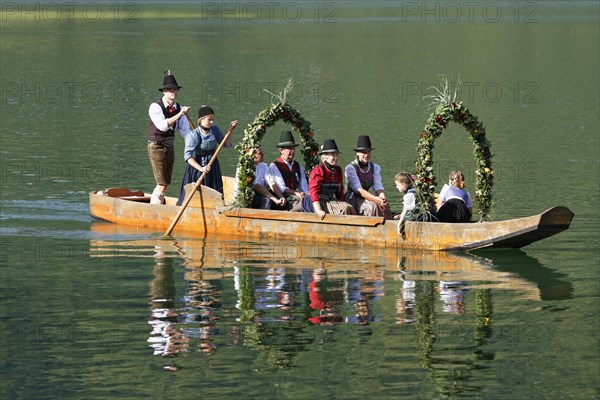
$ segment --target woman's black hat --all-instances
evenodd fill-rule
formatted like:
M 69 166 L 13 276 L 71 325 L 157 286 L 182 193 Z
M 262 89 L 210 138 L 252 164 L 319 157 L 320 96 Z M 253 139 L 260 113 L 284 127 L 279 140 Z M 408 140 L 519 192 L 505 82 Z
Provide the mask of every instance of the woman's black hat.
M 198 111 L 198 119 L 202 118 L 208 115 L 215 114 L 212 108 L 206 105 L 204 105 L 200 107 Z
M 321 147 L 321 151 L 320 154 L 329 153 L 340 153 L 338 149 L 337 145 L 334 139 L 326 139 Z
M 370 137 L 366 135 L 362 135 L 358 137 L 356 148 L 352 149 L 355 151 L 364 151 L 368 150 L 369 151 L 374 150 L 371 146 L 371 144 Z

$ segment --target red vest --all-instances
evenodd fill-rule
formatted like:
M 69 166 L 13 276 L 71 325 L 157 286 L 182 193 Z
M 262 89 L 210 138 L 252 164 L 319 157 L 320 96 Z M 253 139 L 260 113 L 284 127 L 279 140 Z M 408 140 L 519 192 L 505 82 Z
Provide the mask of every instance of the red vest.
M 278 169 L 285 183 L 286 187 L 292 190 L 297 190 L 299 187 L 301 172 L 300 168 L 299 163 L 294 160 L 292 162 L 292 168 L 291 172 L 287 165 L 280 157 L 274 161 L 274 163 Z

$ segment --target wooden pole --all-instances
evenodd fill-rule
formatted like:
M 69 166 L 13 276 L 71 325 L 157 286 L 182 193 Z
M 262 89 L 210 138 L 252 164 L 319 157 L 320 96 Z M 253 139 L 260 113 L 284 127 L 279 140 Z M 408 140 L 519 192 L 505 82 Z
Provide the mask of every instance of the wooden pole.
M 206 169 L 195 184 L 192 190 L 185 199 L 180 209 L 169 227 L 163 236 L 169 236 L 172 232 L 192 198 L 197 189 L 199 188 L 203 180 L 207 173 Z M 213 164 L 216 159 L 218 154 L 233 132 L 233 127 L 227 133 L 216 150 L 213 156 L 207 165 L 209 168 Z
M 185 113 L 186 116 L 189 124 L 192 130 L 196 129 L 195 128 L 193 123 L 189 115 L 187 114 L 189 113 Z

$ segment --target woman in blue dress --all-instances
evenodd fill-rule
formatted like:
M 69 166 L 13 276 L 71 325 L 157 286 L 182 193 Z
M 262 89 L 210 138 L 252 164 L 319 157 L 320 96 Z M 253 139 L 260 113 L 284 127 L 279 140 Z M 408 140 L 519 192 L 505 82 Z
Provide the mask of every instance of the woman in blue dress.
M 190 132 L 185 139 L 185 143 L 184 158 L 187 164 L 184 174 L 179 197 L 177 205 L 182 205 L 186 195 L 184 187 L 190 183 L 196 182 L 203 173 L 207 172 L 202 184 L 223 193 L 223 184 L 220 166 L 218 159 L 213 162 L 212 166 L 208 166 L 216 150 L 219 146 L 226 136 L 217 125 L 213 125 L 214 119 L 214 112 L 212 108 L 204 105 L 198 111 L 198 127 Z M 238 121 L 231 121 L 228 133 L 233 131 L 237 127 Z M 229 135 L 223 147 L 232 147 L 232 135 Z

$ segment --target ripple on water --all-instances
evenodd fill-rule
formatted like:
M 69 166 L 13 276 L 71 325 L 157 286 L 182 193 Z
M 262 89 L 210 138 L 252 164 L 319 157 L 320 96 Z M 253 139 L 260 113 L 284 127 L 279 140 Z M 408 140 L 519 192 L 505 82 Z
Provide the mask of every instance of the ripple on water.
M 43 199 L 39 200 L 4 200 L 0 202 L 0 219 L 3 223 L 0 229 L 0 234 L 8 236 L 50 237 L 57 238 L 69 238 L 86 239 L 90 237 L 89 226 L 89 207 L 87 203 L 70 202 L 59 199 Z

